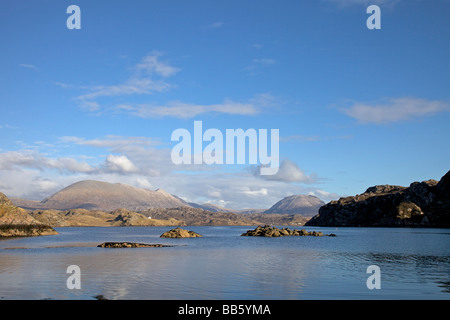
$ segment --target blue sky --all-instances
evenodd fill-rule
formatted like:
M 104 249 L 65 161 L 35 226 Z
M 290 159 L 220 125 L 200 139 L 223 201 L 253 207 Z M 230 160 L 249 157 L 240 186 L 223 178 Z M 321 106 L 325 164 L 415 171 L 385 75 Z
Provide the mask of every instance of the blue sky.
M 90 179 L 124 183 L 151 189 L 162 188 L 189 201 L 206 202 L 233 208 L 264 208 L 291 194 L 315 194 L 325 201 L 364 192 L 367 187 L 378 184 L 408 185 L 412 182 L 440 178 L 449 170 L 450 106 L 450 0 L 394 0 L 321 0 L 313 1 L 275 0 L 179 1 L 48 1 L 1 1 L 0 6 L 0 191 L 8 195 L 39 200 L 76 181 Z M 185 128 L 192 132 L 195 120 L 202 121 L 204 129 L 280 129 L 280 168 L 276 176 L 259 176 L 252 165 L 176 166 L 171 162 L 170 153 L 175 144 L 170 138 L 174 129 Z M 66 8 L 74 3 L 81 8 L 81 30 L 68 30 Z M 368 30 L 366 8 L 373 3 L 381 8 L 381 30 Z

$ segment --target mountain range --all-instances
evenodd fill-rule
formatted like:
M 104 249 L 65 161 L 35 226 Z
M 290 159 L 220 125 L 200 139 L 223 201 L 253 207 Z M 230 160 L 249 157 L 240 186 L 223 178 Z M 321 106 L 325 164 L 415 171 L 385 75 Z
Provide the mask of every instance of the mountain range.
M 121 208 L 137 212 L 157 208 L 173 208 L 188 207 L 202 209 L 211 212 L 244 213 L 279 214 L 300 214 L 306 217 L 311 217 L 318 213 L 319 208 L 326 203 L 316 197 L 309 195 L 295 195 L 287 197 L 281 200 L 268 209 L 258 209 L 236 210 L 221 207 L 210 204 L 198 204 L 184 201 L 180 197 L 171 194 L 161 189 L 153 190 L 138 188 L 128 185 L 120 183 L 112 183 L 90 180 L 84 180 L 70 185 L 41 201 L 34 201 L 16 198 L 10 198 L 16 206 L 29 210 L 59 210 L 82 209 L 103 211 L 107 212 L 116 210 Z

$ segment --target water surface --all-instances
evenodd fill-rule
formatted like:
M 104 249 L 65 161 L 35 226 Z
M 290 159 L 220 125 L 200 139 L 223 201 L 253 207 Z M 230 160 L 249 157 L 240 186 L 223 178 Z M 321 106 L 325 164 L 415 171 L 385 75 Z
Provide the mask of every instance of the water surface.
M 333 228 L 305 227 L 305 229 L 321 231 L 325 233 L 335 233 L 337 237 L 283 237 L 279 238 L 245 237 L 239 236 L 252 227 L 185 227 L 203 235 L 203 238 L 176 239 L 164 239 L 158 237 L 172 227 L 80 227 L 76 228 L 56 228 L 60 235 L 12 239 L 0 241 L 0 299 L 91 299 L 98 294 L 110 299 L 268 299 L 272 300 L 323 299 L 450 299 L 450 229 L 348 228 Z M 97 248 L 98 244 L 108 241 L 121 241 L 168 244 L 174 247 L 121 249 Z M 381 272 L 381 289 L 368 290 L 366 283 L 370 274 L 366 272 L 369 265 L 378 265 Z M 68 289 L 66 283 L 70 274 L 66 273 L 69 265 L 78 265 L 81 271 L 81 289 Z

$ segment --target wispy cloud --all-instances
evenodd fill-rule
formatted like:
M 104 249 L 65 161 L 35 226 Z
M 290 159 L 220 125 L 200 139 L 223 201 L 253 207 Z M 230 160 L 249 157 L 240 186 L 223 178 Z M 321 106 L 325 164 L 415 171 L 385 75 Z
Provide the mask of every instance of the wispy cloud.
M 432 101 L 420 98 L 405 97 L 401 98 L 390 98 L 380 103 L 371 104 L 355 102 L 350 108 L 342 108 L 341 112 L 357 120 L 363 124 L 384 124 L 415 119 L 427 116 L 431 116 L 441 112 L 446 112 L 450 111 L 450 103 L 442 101 Z
M 166 61 L 161 60 L 162 53 L 154 51 L 142 59 L 133 69 L 133 74 L 123 83 L 112 85 L 103 85 L 87 87 L 83 88 L 89 92 L 81 95 L 76 98 L 80 103 L 83 108 L 89 111 L 98 111 L 101 105 L 95 100 L 101 97 L 109 97 L 135 95 L 148 95 L 157 92 L 161 92 L 167 90 L 173 86 L 165 80 L 177 73 L 180 69 L 172 66 Z M 55 84 L 67 89 L 70 85 L 58 83 Z
M 31 69 L 35 71 L 38 71 L 38 69 L 35 65 L 31 64 L 19 64 L 20 67 Z
M 249 72 L 250 75 L 255 75 L 257 70 L 261 68 L 270 66 L 276 64 L 276 60 L 275 59 L 267 58 L 262 58 L 258 59 L 253 59 L 251 64 L 245 67 L 244 70 L 248 72 Z
M 228 99 L 221 103 L 205 105 L 181 102 L 179 101 L 170 102 L 163 105 L 125 105 L 123 104 L 116 107 L 119 112 L 124 112 L 142 118 L 155 118 L 170 117 L 187 119 L 195 117 L 202 114 L 220 114 L 241 115 L 250 116 L 258 114 L 265 108 L 269 106 L 273 106 L 275 98 L 269 94 L 260 94 L 246 102 L 238 102 Z
M 216 22 L 212 23 L 208 25 L 202 26 L 201 28 L 202 30 L 215 29 L 222 27 L 225 24 L 222 22 Z
M 0 129 L 6 129 L 15 130 L 20 128 L 18 127 L 7 124 L 1 125 L 0 123 Z

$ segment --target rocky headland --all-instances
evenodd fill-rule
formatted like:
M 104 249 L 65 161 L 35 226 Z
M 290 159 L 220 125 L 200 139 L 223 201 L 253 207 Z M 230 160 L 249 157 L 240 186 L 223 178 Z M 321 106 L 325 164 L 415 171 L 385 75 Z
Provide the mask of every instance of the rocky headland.
M 38 221 L 28 214 L 24 209 L 16 207 L 3 193 L 0 193 L 0 237 L 26 237 L 33 236 L 54 235 L 59 233 L 51 227 Z
M 319 213 L 306 223 L 307 226 L 351 226 L 374 227 L 435 227 L 450 228 L 450 170 L 439 181 L 431 180 L 420 182 L 414 182 L 408 187 L 388 185 L 380 185 L 368 188 L 363 194 L 342 198 L 336 201 L 332 201 L 319 209 Z

